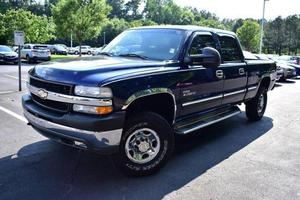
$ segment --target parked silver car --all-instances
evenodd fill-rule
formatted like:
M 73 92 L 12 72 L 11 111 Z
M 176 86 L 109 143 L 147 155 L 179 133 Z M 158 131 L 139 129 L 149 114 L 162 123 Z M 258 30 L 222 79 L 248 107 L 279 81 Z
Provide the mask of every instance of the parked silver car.
M 29 63 L 33 62 L 42 61 L 49 61 L 51 58 L 51 54 L 49 49 L 47 49 L 47 45 L 35 44 L 25 44 L 21 50 L 21 57 L 22 59 L 26 59 Z
M 90 46 L 84 45 L 82 46 L 81 47 L 81 52 L 82 54 L 86 54 L 91 55 L 93 51 L 93 50 Z M 73 48 L 69 48 L 69 49 L 68 53 L 71 54 L 73 54 L 78 55 L 80 51 L 80 47 L 78 46 L 77 46 Z
M 295 68 L 290 66 L 285 62 L 278 59 L 278 57 L 274 56 L 268 56 L 264 54 L 255 54 L 256 57 L 262 60 L 272 60 L 276 62 L 277 68 L 277 80 L 280 80 L 285 81 L 287 79 L 296 77 L 296 72 Z
M 18 54 L 15 52 L 9 47 L 4 45 L 0 45 L 0 63 L 12 63 L 16 64 L 18 61 Z

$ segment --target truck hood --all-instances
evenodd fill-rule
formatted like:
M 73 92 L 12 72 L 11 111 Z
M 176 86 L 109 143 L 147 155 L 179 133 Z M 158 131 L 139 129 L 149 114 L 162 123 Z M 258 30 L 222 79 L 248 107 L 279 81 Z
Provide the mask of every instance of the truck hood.
M 146 74 L 158 71 L 171 70 L 169 69 L 173 67 L 166 67 L 167 63 L 166 62 L 149 60 L 142 60 L 138 58 L 126 58 L 116 57 L 98 56 L 93 57 L 77 58 L 76 59 L 59 61 L 53 62 L 49 62 L 38 65 L 29 73 L 36 77 L 46 80 L 65 83 L 72 84 L 93 85 L 100 85 L 110 80 L 115 79 L 119 77 L 124 78 L 139 75 Z

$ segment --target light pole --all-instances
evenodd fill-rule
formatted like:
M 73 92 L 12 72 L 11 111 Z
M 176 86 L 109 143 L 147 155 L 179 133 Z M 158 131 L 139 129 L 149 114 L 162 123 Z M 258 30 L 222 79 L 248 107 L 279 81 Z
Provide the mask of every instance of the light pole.
M 106 43 L 106 33 L 104 31 L 103 40 L 104 46 Z
M 264 31 L 264 27 L 265 13 L 265 5 L 266 1 L 270 1 L 268 0 L 263 0 L 263 13 L 261 21 L 261 26 L 260 41 L 260 45 L 259 49 L 260 47 L 259 51 L 260 55 L 262 52 L 263 39 Z
M 73 45 L 73 37 L 71 32 L 71 43 L 70 44 L 72 49 Z

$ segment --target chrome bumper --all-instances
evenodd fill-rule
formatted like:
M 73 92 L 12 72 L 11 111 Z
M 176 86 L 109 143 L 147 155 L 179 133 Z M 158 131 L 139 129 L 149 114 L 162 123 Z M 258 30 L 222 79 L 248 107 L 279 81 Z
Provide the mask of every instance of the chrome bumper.
M 122 129 L 119 129 L 108 131 L 99 132 L 83 130 L 66 126 L 58 124 L 39 118 L 25 110 L 24 111 L 24 115 L 32 126 L 35 128 L 39 129 L 41 131 L 45 131 L 53 133 L 57 135 L 70 137 L 73 138 L 79 138 L 84 140 L 88 140 L 91 139 L 95 144 L 94 140 L 96 137 L 96 142 L 98 142 L 97 146 L 101 147 L 99 148 L 104 148 L 112 146 L 118 146 L 120 143 L 121 138 L 122 134 Z

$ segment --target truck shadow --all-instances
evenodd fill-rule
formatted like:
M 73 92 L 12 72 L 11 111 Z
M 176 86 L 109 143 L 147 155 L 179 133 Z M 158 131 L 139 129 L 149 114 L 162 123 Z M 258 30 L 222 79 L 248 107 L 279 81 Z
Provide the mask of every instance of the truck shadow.
M 166 166 L 156 174 L 148 177 L 143 177 L 137 178 L 123 176 L 114 166 L 110 157 L 96 155 L 92 153 L 77 150 L 46 140 L 31 144 L 22 148 L 16 155 L 0 158 L 0 199 L 71 199 L 160 199 L 169 194 L 181 188 L 193 180 L 200 177 L 205 172 L 227 159 L 235 153 L 242 150 L 247 146 L 266 133 L 273 127 L 273 120 L 268 117 L 264 117 L 261 121 L 253 123 L 248 122 L 245 118 L 244 113 L 237 116 L 206 128 L 191 135 L 177 138 L 177 146 L 175 154 Z

